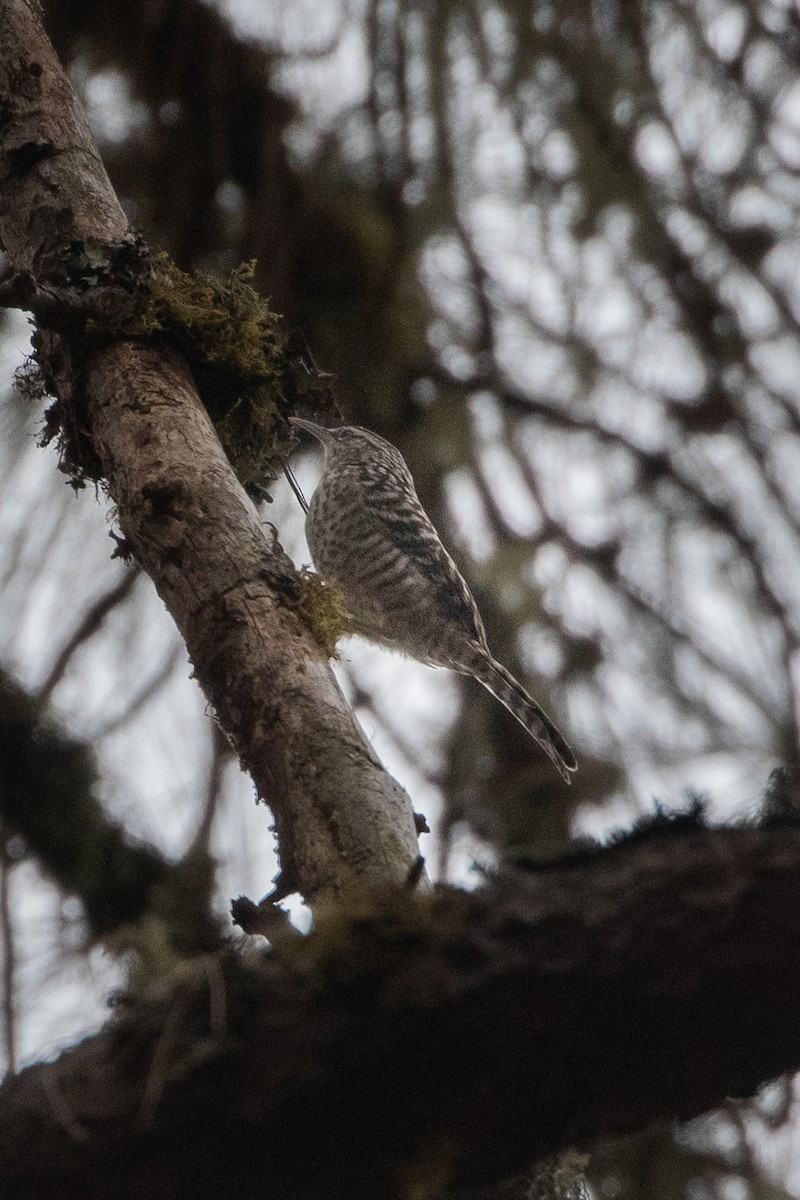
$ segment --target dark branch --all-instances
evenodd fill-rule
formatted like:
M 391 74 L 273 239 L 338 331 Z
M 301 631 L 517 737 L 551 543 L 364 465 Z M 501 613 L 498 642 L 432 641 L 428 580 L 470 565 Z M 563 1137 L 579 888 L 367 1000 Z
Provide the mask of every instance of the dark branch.
M 154 1200 L 180 1193 L 195 1197 L 280 1195 L 283 1200 L 398 1197 L 414 1170 L 440 1171 L 443 1189 L 500 1180 L 559 1148 L 641 1128 L 656 1118 L 687 1118 L 800 1065 L 800 961 L 795 950 L 800 939 L 800 829 L 792 822 L 765 829 L 705 829 L 687 820 L 541 870 L 520 872 L 476 895 L 445 890 L 423 899 L 401 894 L 322 918 L 310 939 L 280 939 L 277 954 L 246 962 L 234 956 L 185 966 L 157 995 L 131 1002 L 112 1028 L 50 1064 L 29 1069 L 0 1093 L 0 1170 L 7 1199 L 147 1194 Z M 42 1108 L 42 1095 L 57 1095 L 60 1104 Z
M 0 816 L 6 836 L 20 836 L 42 867 L 66 892 L 80 897 L 92 936 L 106 936 L 123 925 L 135 922 L 156 907 L 172 933 L 174 942 L 189 954 L 217 942 L 217 927 L 208 910 L 209 898 L 204 873 L 193 863 L 193 877 L 198 886 L 193 905 L 193 920 L 178 928 L 175 894 L 185 895 L 188 880 L 182 864 L 171 865 L 154 847 L 134 842 L 104 810 L 98 795 L 96 764 L 91 747 L 61 732 L 42 710 L 38 697 L 30 697 L 13 681 L 0 672 Z

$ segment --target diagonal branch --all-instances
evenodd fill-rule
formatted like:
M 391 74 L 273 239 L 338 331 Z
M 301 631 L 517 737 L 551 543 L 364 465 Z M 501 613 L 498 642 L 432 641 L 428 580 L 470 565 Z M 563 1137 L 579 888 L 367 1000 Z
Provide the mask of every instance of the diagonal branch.
M 55 330 L 41 319 L 35 343 L 50 383 L 66 411 L 87 413 L 92 441 L 123 532 L 137 560 L 150 575 L 186 641 L 197 678 L 275 818 L 282 859 L 281 892 L 300 890 L 308 897 L 337 891 L 364 878 L 401 885 L 418 856 L 411 802 L 396 782 L 387 775 L 358 729 L 320 649 L 296 614 L 297 576 L 281 548 L 266 540 L 255 511 L 232 473 L 184 360 L 169 347 L 121 339 L 95 351 L 77 374 L 68 329 Z M 29 273 L 37 287 L 58 291 L 67 259 L 86 268 L 100 257 L 115 263 L 114 249 L 131 237 L 82 111 L 32 8 L 25 0 L 0 0 L 3 37 L 0 75 L 0 235 L 14 270 Z
M 77 626 L 58 654 L 47 675 L 37 692 L 37 698 L 43 708 L 49 704 L 53 692 L 63 678 L 73 658 L 80 648 L 96 634 L 110 613 L 130 595 L 136 585 L 140 572 L 136 570 L 123 572 L 115 584 L 93 602 L 83 615 Z
M 40 867 L 66 892 L 80 898 L 92 938 L 105 938 L 144 919 L 159 906 L 170 941 L 186 952 L 217 944 L 220 926 L 210 912 L 209 888 L 213 875 L 213 862 L 196 858 L 193 873 L 181 875 L 180 864 L 172 864 L 153 847 L 131 840 L 122 826 L 106 813 L 100 799 L 94 755 L 89 745 L 60 731 L 42 706 L 40 695 L 27 695 L 17 683 L 0 670 L 0 827 L 5 838 L 22 838 L 26 851 L 34 854 Z M 180 926 L 175 897 L 191 888 L 193 929 Z M 13 960 L 6 964 L 7 980 L 12 978 Z M 11 931 L 7 918 L 0 919 L 7 933 Z M 6 871 L 13 865 L 8 855 L 3 866 Z

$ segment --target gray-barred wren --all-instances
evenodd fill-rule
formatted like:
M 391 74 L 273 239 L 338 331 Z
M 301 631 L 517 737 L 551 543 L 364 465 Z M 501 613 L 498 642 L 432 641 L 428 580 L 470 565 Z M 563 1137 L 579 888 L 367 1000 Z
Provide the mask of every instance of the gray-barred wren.
M 474 677 L 501 701 L 543 749 L 567 783 L 578 764 L 566 740 L 535 701 L 489 651 L 483 624 L 470 590 L 421 505 L 410 472 L 400 452 L 386 440 L 365 429 L 350 426 L 328 429 L 305 420 L 291 418 L 292 423 L 312 433 L 323 445 L 325 458 L 321 480 L 312 498 L 306 518 L 307 539 L 316 570 L 339 586 L 352 619 L 351 631 L 429 665 L 440 666 Z

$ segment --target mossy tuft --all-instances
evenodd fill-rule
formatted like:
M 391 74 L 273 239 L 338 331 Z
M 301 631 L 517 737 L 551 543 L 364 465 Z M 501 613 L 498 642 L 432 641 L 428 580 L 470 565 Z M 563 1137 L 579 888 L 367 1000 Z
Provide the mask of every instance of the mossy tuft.
M 181 271 L 164 253 L 155 258 L 150 298 L 141 321 L 141 332 L 150 335 L 164 334 L 183 351 L 189 362 L 202 398 L 235 471 L 245 487 L 256 488 L 275 476 L 279 466 L 278 445 L 286 439 L 283 432 L 287 365 L 286 338 L 281 317 L 273 312 L 251 284 L 256 264 L 250 261 L 234 269 L 225 281 L 199 271 L 191 274 Z
M 339 658 L 336 648 L 337 640 L 348 632 L 350 619 L 342 593 L 335 583 L 323 580 L 320 576 L 306 568 L 299 571 L 297 609 L 328 658 Z
M 62 396 L 49 359 L 50 347 L 34 334 L 34 354 L 42 369 L 31 363 L 18 376 L 17 387 L 26 400 L 40 403 L 46 393 L 57 397 L 47 412 L 41 443 L 58 442 L 61 466 L 75 487 L 102 480 L 102 467 L 92 443 L 84 393 L 84 368 L 92 353 L 119 338 L 173 344 L 187 359 L 200 395 L 239 480 L 254 498 L 262 499 L 283 465 L 282 453 L 290 437 L 286 417 L 300 405 L 329 418 L 337 413 L 332 377 L 318 369 L 300 334 L 287 334 L 284 322 L 252 285 L 256 264 L 250 261 L 235 268 L 226 279 L 179 269 L 164 252 L 151 257 L 140 237 L 132 235 L 119 244 L 74 243 L 48 268 L 64 301 L 57 326 L 68 369 L 69 396 Z M 50 327 L 53 297 L 48 293 L 42 328 Z

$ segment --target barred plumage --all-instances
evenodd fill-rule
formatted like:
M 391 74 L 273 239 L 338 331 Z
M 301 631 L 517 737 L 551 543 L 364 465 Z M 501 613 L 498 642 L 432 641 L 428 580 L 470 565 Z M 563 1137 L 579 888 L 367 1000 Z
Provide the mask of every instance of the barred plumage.
M 362 428 L 347 426 L 329 430 L 308 421 L 292 418 L 292 423 L 312 433 L 323 445 L 325 457 L 322 477 L 309 506 L 306 521 L 307 539 L 316 570 L 339 585 L 352 618 L 354 632 L 430 665 L 445 667 L 476 678 L 503 704 L 539 744 L 568 783 L 577 763 L 564 737 L 514 677 L 490 655 L 481 617 L 468 587 L 418 499 L 411 474 L 399 451 L 383 438 Z

